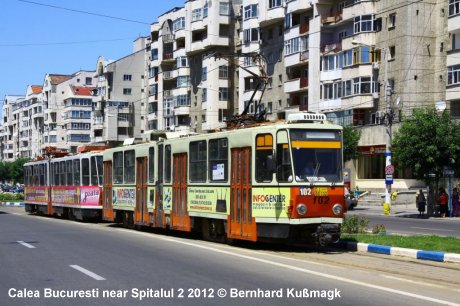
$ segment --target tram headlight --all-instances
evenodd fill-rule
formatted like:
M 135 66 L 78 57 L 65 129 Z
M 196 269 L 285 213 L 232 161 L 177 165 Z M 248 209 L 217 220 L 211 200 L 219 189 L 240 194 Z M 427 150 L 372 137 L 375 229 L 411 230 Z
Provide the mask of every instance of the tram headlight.
M 343 210 L 342 205 L 337 203 L 337 204 L 334 205 L 332 209 L 334 214 L 336 215 L 340 215 L 341 214 Z
M 307 206 L 304 204 L 301 204 L 297 205 L 297 213 L 300 215 L 305 215 L 307 212 Z

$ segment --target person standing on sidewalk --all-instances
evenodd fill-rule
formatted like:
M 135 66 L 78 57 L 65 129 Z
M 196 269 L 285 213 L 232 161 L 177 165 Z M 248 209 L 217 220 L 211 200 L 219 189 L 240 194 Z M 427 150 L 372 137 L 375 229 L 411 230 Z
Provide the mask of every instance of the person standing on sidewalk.
M 420 189 L 417 195 L 416 199 L 416 203 L 419 213 L 419 217 L 421 217 L 424 215 L 426 203 L 426 199 L 423 193 L 422 189 Z
M 440 211 L 441 217 L 445 217 L 447 213 L 447 207 L 448 197 L 446 192 L 444 188 L 441 187 L 439 190 L 439 197 L 438 202 L 440 207 Z
M 454 217 L 459 217 L 460 215 L 460 202 L 459 197 L 458 188 L 454 188 L 453 190 L 452 199 L 452 212 Z

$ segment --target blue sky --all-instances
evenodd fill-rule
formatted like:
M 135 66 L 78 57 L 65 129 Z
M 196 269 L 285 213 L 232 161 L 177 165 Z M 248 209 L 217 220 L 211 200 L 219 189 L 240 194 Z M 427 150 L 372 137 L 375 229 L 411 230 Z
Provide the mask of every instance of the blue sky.
M 0 0 L 0 102 L 2 106 L 5 95 L 24 95 L 28 85 L 42 85 L 45 73 L 64 74 L 71 74 L 79 70 L 95 70 L 98 56 L 103 56 L 107 59 L 118 59 L 132 52 L 132 43 L 137 37 L 149 35 L 150 24 L 157 21 L 157 17 L 176 6 L 183 7 L 186 0 L 71 0 Z M 107 18 L 93 14 L 103 15 L 136 21 L 131 22 L 113 18 Z M 83 11 L 88 13 L 75 12 L 70 10 Z M 52 6 L 68 9 L 59 9 Z

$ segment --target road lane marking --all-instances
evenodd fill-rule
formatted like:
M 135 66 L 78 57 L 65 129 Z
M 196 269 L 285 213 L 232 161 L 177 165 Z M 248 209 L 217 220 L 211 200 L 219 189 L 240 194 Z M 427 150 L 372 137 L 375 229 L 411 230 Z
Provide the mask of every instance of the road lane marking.
M 419 229 L 430 230 L 439 231 L 454 232 L 455 230 L 439 229 L 432 228 L 416 227 L 409 227 L 415 229 Z
M 444 290 L 446 286 L 444 285 L 439 285 L 425 282 L 410 280 L 408 279 L 391 276 L 390 275 L 380 274 L 380 276 L 391 279 L 393 279 L 405 282 L 427 286 L 438 288 L 443 288 Z M 450 289 L 454 291 L 460 292 L 460 289 Z
M 170 242 L 177 243 L 203 249 L 214 252 L 259 262 L 268 264 L 279 267 L 304 273 L 318 276 L 339 281 L 357 285 L 383 291 L 432 302 L 447 305 L 460 306 L 460 304 L 444 300 L 434 298 L 391 288 L 371 284 L 325 273 L 314 271 L 277 262 L 271 261 L 266 259 L 258 258 L 247 255 L 239 254 L 228 251 L 213 248 L 183 241 L 168 237 L 154 236 L 149 235 L 151 237 Z
M 18 241 L 16 242 L 28 248 L 36 248 L 36 247 L 30 244 L 23 241 Z
M 74 265 L 70 265 L 70 267 L 91 277 L 97 280 L 106 280 L 106 279 L 86 269 L 81 267 L 82 266 Z

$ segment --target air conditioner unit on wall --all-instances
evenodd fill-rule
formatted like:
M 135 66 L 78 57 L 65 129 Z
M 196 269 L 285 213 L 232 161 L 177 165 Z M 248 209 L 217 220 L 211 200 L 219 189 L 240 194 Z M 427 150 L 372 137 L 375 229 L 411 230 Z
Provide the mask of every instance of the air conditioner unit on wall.
M 373 69 L 380 69 L 380 62 L 374 62 L 372 65 Z

